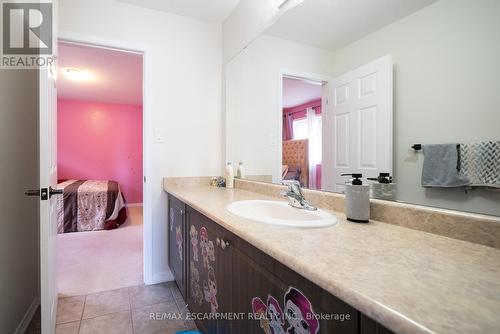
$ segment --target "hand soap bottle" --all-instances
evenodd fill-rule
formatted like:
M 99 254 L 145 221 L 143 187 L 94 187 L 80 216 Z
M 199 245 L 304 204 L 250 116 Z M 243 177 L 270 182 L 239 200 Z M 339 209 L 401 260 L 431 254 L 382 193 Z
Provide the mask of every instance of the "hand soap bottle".
M 232 164 L 231 162 L 228 162 L 226 168 L 225 174 L 226 184 L 226 188 L 234 188 L 234 173 L 233 169 Z
M 246 178 L 245 177 L 245 171 L 244 167 L 243 162 L 240 161 L 239 164 L 237 171 L 237 178 L 242 179 Z
M 345 194 L 346 198 L 346 212 L 347 220 L 352 222 L 361 223 L 368 223 L 370 216 L 370 187 L 367 185 L 363 185 L 361 178 L 362 178 L 362 174 L 357 174 L 340 174 L 343 176 L 352 176 L 352 180 L 346 186 Z

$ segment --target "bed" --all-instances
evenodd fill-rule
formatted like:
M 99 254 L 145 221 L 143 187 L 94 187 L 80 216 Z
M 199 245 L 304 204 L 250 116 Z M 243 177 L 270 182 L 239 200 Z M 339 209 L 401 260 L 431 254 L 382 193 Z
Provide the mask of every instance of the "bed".
M 102 180 L 67 180 L 58 184 L 58 189 L 63 189 L 63 196 L 58 196 L 57 204 L 58 214 L 58 233 L 64 233 L 115 229 L 121 225 L 126 221 L 127 217 L 125 202 L 118 183 L 114 181 Z
M 283 175 L 283 180 L 296 180 L 300 181 L 302 187 L 309 187 L 309 171 L 308 148 L 308 139 L 302 140 L 288 140 L 282 142 L 282 153 Z

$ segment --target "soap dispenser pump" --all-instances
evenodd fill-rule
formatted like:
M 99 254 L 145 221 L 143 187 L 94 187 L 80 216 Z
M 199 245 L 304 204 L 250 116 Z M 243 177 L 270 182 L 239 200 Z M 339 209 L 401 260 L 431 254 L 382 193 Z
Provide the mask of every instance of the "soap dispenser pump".
M 346 186 L 345 194 L 346 198 L 346 216 L 348 221 L 359 223 L 368 223 L 370 216 L 370 187 L 367 185 L 363 185 L 361 178 L 362 178 L 362 174 L 356 173 L 350 174 L 341 174 L 341 176 L 351 176 L 352 180 Z

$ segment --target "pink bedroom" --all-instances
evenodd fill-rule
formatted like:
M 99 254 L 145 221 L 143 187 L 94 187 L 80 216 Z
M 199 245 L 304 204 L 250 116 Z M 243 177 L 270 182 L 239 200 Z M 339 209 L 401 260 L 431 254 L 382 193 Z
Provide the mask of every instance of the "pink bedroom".
M 300 182 L 302 187 L 314 189 L 322 189 L 321 183 L 322 169 L 322 83 L 318 81 L 308 80 L 289 77 L 283 77 L 283 120 L 282 143 L 282 176 L 283 180 L 296 180 Z
M 142 55 L 130 52 L 65 42 L 59 42 L 59 74 L 57 104 L 57 169 L 58 189 L 65 191 L 58 201 L 59 208 L 58 225 L 58 254 L 57 269 L 60 295 L 73 296 L 137 285 L 143 283 L 143 217 L 142 213 L 143 193 L 143 124 L 142 89 L 143 65 Z

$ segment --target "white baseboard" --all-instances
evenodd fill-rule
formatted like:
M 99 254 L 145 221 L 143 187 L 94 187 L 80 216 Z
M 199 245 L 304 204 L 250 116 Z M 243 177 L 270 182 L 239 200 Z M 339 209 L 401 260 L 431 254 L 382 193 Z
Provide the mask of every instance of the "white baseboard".
M 151 280 L 144 283 L 147 285 L 149 285 L 161 283 L 172 281 L 174 280 L 174 278 L 171 272 L 172 271 L 164 271 L 166 272 L 162 272 L 154 274 Z
M 143 203 L 129 203 L 125 205 L 128 207 L 142 207 L 143 205 Z
M 17 334 L 24 334 L 29 326 L 40 304 L 39 298 L 35 298 L 30 306 L 26 312 L 23 318 L 14 333 Z

